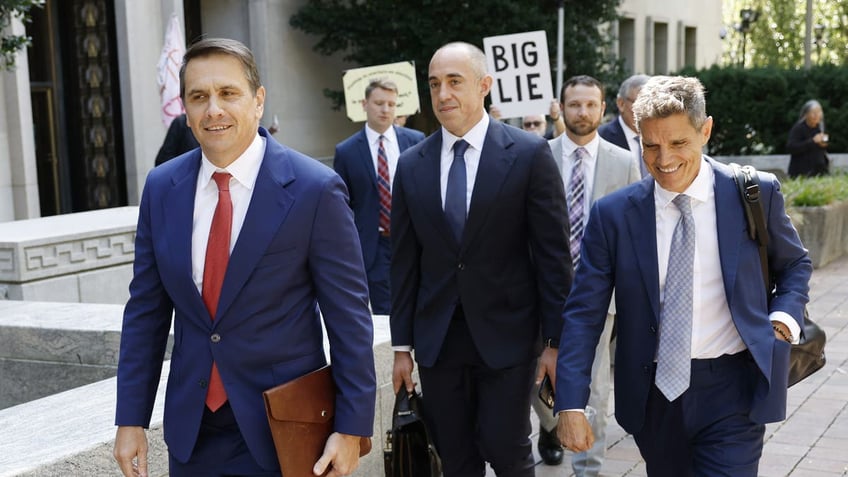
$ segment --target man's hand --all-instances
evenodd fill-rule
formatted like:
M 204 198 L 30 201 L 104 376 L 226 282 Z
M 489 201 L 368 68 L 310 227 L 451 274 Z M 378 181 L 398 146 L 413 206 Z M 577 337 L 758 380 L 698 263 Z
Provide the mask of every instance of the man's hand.
M 537 387 L 541 382 L 546 374 L 548 375 L 552 386 L 556 390 L 556 370 L 558 351 L 556 348 L 545 347 L 540 357 L 537 369 L 536 382 Z
M 414 367 L 414 362 L 411 356 L 411 353 L 406 351 L 394 351 L 394 362 L 392 375 L 393 387 L 396 395 L 400 389 L 401 385 L 405 385 L 406 391 L 410 393 L 414 392 L 415 384 L 412 379 L 412 374 Z
M 565 448 L 575 452 L 582 452 L 587 451 L 594 445 L 594 436 L 590 425 L 585 415 L 582 411 L 566 411 L 559 413 L 558 417 L 557 434 L 560 441 Z
M 334 477 L 350 475 L 359 466 L 360 442 L 362 437 L 335 432 L 330 435 L 325 445 L 323 454 L 316 463 L 313 468 L 313 474 L 317 476 L 323 475 L 329 469 L 328 477 Z
M 148 477 L 148 442 L 144 429 L 140 426 L 119 426 L 116 433 L 113 455 L 125 477 Z

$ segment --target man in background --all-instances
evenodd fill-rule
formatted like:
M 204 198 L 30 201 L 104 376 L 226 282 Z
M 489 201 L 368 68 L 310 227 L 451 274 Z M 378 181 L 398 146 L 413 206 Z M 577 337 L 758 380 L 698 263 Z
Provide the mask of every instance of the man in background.
M 629 152 L 606 141 L 596 133 L 605 109 L 605 95 L 602 83 L 590 76 L 575 76 L 564 82 L 561 93 L 561 106 L 565 120 L 565 134 L 549 142 L 553 155 L 561 173 L 569 210 L 570 248 L 575 269 L 580 267 L 582 233 L 592 204 L 601 197 L 640 179 L 639 171 Z M 589 451 L 575 453 L 572 458 L 572 467 L 577 477 L 597 477 L 600 473 L 606 448 L 605 433 L 609 408 L 610 374 L 610 341 L 616 306 L 610 303 L 592 365 L 590 394 L 588 404 L 596 413 L 591 427 L 596 437 L 595 443 Z M 557 422 L 551 410 L 537 397 L 531 401 L 540 419 L 538 450 L 547 465 L 558 465 L 564 454 L 555 433 Z
M 362 105 L 366 113 L 366 123 L 363 129 L 336 145 L 333 167 L 346 183 L 350 196 L 350 202 L 358 232 L 368 279 L 370 301 L 373 314 L 390 314 L 390 276 L 391 248 L 390 238 L 391 186 L 397 166 L 398 158 L 403 151 L 424 139 L 424 134 L 418 131 L 394 125 L 398 90 L 394 82 L 383 79 L 374 79 L 367 85 Z
M 650 77 L 642 74 L 636 74 L 626 79 L 621 85 L 617 94 L 616 103 L 619 114 L 617 118 L 601 126 L 597 131 L 602 138 L 622 148 L 630 151 L 640 170 L 641 177 L 646 177 L 649 173 L 642 159 L 642 153 L 639 135 L 636 129 L 632 106 L 636 99 L 642 86 L 647 82 Z

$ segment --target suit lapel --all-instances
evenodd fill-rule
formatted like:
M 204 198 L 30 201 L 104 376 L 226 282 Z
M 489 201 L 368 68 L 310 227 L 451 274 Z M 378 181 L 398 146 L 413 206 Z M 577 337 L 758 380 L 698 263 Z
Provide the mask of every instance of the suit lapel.
M 458 249 L 458 244 L 447 221 L 442 207 L 440 173 L 441 150 L 442 144 L 442 134 L 437 132 L 426 139 L 418 153 L 412 172 L 412 178 L 415 190 L 407 192 L 411 200 L 420 200 L 423 211 L 430 219 L 434 227 L 454 249 Z
M 655 181 L 641 181 L 628 198 L 634 211 L 624 213 L 632 245 L 632 255 L 636 261 L 646 287 L 654 316 L 654 320 L 658 321 L 660 308 L 659 301 L 659 282 L 656 231 L 656 217 L 654 197 Z
M 491 208 L 495 205 L 495 200 L 513 164 L 516 159 L 509 149 L 514 141 L 505 133 L 504 128 L 500 123 L 492 121 L 487 132 L 480 158 L 469 208 L 468 215 L 462 239 L 462 247 L 466 246 L 485 222 L 486 217 Z
M 294 202 L 294 197 L 286 190 L 285 186 L 296 179 L 288 154 L 279 143 L 266 136 L 266 149 L 242 228 L 230 258 L 221 292 L 216 316 L 222 319 L 215 319 L 216 327 L 226 316 L 226 312 L 250 276 L 257 264 L 281 226 Z
M 365 168 L 366 172 L 371 179 L 371 183 L 375 192 L 377 191 L 377 180 L 376 173 L 371 152 L 364 127 L 360 132 L 356 143 L 357 151 L 357 156 L 359 156 L 361 166 Z
M 609 184 L 610 175 L 606 166 L 607 150 L 603 140 L 601 140 L 599 146 L 598 155 L 594 170 L 591 203 L 593 203 L 598 199 L 604 195 Z M 603 173 L 600 171 L 606 171 Z
M 737 275 L 737 265 L 740 259 L 741 241 L 748 237 L 745 231 L 745 218 L 737 186 L 728 167 L 707 159 L 708 163 L 712 166 L 715 176 L 715 183 L 714 187 L 718 242 L 720 262 L 728 305 L 732 303 Z
M 173 297 L 185 297 L 190 301 L 185 307 L 202 311 L 201 316 L 208 322 L 209 317 L 193 279 L 192 272 L 192 240 L 193 218 L 198 174 L 201 160 L 200 150 L 198 149 L 191 153 L 190 160 L 182 162 L 187 164 L 174 173 L 171 178 L 171 188 L 163 201 L 164 224 L 167 229 L 162 236 L 168 238 L 167 245 L 171 262 L 178 275 L 172 282 L 177 289 L 168 291 Z

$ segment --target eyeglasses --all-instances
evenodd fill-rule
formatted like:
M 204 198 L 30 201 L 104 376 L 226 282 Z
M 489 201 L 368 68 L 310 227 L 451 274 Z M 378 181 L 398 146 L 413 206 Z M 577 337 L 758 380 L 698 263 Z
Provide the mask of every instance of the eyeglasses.
M 527 121 L 523 123 L 523 127 L 526 129 L 527 128 L 536 128 L 542 125 L 542 121 Z

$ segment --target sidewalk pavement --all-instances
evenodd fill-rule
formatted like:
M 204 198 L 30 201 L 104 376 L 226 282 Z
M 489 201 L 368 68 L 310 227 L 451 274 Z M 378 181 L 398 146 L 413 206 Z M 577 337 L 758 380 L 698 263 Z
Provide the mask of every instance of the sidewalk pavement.
M 848 476 L 848 255 L 814 271 L 811 280 L 810 304 L 808 308 L 811 318 L 825 330 L 828 340 L 826 348 L 827 363 L 825 367 L 805 380 L 789 389 L 787 418 L 784 422 L 769 424 L 766 429 L 763 455 L 760 462 L 759 475 L 763 477 L 823 477 Z M 648 476 L 633 438 L 622 430 L 611 415 L 607 431 L 608 452 L 602 470 L 602 477 L 624 476 L 637 477 Z M 537 464 L 536 477 L 555 477 L 573 476 L 570 463 L 571 453 L 566 451 L 563 463 L 558 466 L 545 466 L 536 453 Z M 531 437 L 536 451 L 538 424 L 534 419 L 534 433 Z M 495 477 L 490 470 L 486 477 Z

